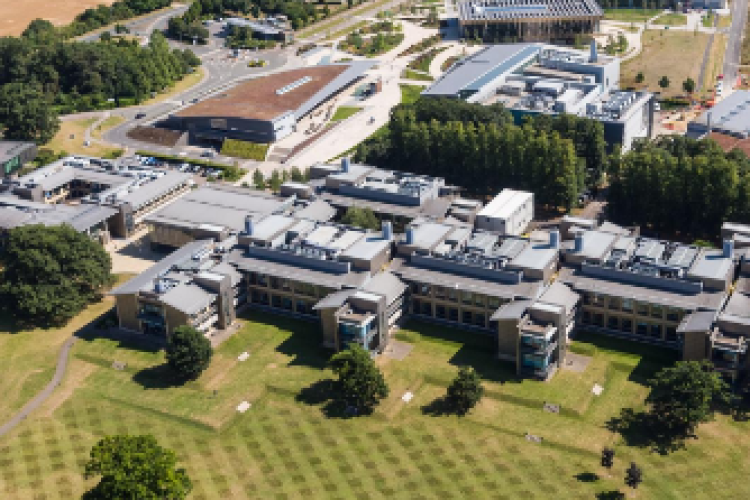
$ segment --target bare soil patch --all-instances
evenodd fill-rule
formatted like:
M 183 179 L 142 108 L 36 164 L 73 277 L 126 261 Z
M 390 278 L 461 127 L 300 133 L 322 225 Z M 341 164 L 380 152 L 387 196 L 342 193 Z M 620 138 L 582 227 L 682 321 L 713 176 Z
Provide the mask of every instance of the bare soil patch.
M 162 128 L 148 127 L 142 127 L 138 126 L 128 131 L 127 135 L 132 139 L 168 147 L 173 147 L 178 141 L 182 134 L 183 133 Z

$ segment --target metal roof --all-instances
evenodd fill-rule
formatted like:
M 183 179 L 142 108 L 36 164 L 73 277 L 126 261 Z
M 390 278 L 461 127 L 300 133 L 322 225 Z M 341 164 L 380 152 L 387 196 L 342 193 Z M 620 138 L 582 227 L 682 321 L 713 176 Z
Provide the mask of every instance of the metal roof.
M 710 250 L 704 252 L 696 258 L 693 265 L 689 270 L 687 274 L 688 278 L 701 279 L 725 279 L 733 266 L 733 262 L 732 258 L 723 257 L 723 252 L 720 250 Z
M 295 217 L 320 222 L 326 222 L 331 220 L 336 216 L 336 210 L 330 204 L 322 200 L 316 200 L 294 213 Z
M 0 163 L 3 163 L 22 154 L 27 149 L 35 147 L 37 146 L 33 143 L 29 142 L 9 141 L 4 141 L 0 140 Z
M 517 300 L 508 303 L 501 306 L 494 312 L 490 318 L 491 321 L 505 320 L 508 319 L 521 319 L 533 302 L 532 300 Z
M 345 258 L 363 260 L 370 260 L 385 250 L 390 245 L 391 241 L 383 239 L 380 235 L 373 237 L 369 236 L 359 239 L 359 240 L 341 253 L 341 257 Z
M 192 180 L 192 174 L 172 171 L 168 171 L 165 175 L 144 184 L 140 186 L 120 199 L 120 201 L 129 203 L 134 210 L 137 210 L 158 198 L 180 187 L 187 185 Z
M 218 296 L 214 293 L 212 293 L 197 285 L 193 284 L 181 284 L 176 286 L 160 296 L 160 301 L 165 304 L 189 315 L 197 313 L 209 306 L 214 299 Z
M 390 272 L 385 271 L 376 275 L 367 282 L 362 288 L 362 290 L 378 294 L 384 296 L 386 299 L 386 304 L 390 304 L 403 295 L 407 288 L 407 285 L 400 280 L 397 276 Z
M 702 332 L 707 332 L 711 330 L 714 321 L 716 317 L 716 311 L 696 311 L 685 317 L 677 328 L 678 333 Z
M 267 260 L 239 255 L 234 255 L 230 258 L 240 270 L 262 273 L 277 277 L 290 279 L 301 282 L 313 284 L 335 289 L 340 289 L 344 287 L 359 287 L 367 280 L 368 273 L 350 272 L 346 274 L 327 272 L 320 270 L 313 270 L 288 263 Z

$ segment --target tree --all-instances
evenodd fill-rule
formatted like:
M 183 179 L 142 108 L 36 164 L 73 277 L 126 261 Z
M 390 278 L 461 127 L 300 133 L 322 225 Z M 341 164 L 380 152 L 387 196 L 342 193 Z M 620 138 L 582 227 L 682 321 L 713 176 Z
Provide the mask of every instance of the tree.
M 388 396 L 389 391 L 382 373 L 375 364 L 368 351 L 358 344 L 350 344 L 349 348 L 333 355 L 329 363 L 330 367 L 339 378 L 338 382 L 343 399 L 349 404 L 361 411 L 370 411 L 382 399 Z
M 696 86 L 695 81 L 691 78 L 689 77 L 682 83 L 683 89 L 686 93 L 691 94 L 694 92 Z
M 714 369 L 710 362 L 686 361 L 688 362 L 677 362 L 675 366 L 664 368 L 650 381 L 651 391 L 646 401 L 650 406 L 649 413 L 659 430 L 668 436 L 679 438 L 691 436 L 698 425 L 711 420 L 716 406 L 729 403 L 729 392 L 728 385 Z
M 639 84 L 643 83 L 645 79 L 644 73 L 642 72 L 638 72 L 635 78 L 635 82 Z
M 380 223 L 372 210 L 368 208 L 361 208 L 352 206 L 354 207 L 349 207 L 342 218 L 342 223 L 353 226 L 365 229 L 377 230 L 380 226 Z
M 44 144 L 50 141 L 58 131 L 60 126 L 57 113 L 52 104 L 40 85 L 35 83 L 30 84 L 10 83 L 0 87 L 0 123 L 4 129 L 4 135 L 5 139 L 31 141 L 40 144 Z
M 209 365 L 212 355 L 212 349 L 210 341 L 200 332 L 191 326 L 184 325 L 174 329 L 173 333 L 169 337 L 166 352 L 167 361 L 170 367 L 181 377 L 190 380 L 197 378 Z
M 150 435 L 132 436 L 123 435 L 106 437 L 93 447 L 89 460 L 85 467 L 85 479 L 101 476 L 99 483 L 91 490 L 84 495 L 84 499 L 97 500 L 121 499 L 158 500 L 164 499 L 179 500 L 186 498 L 192 488 L 192 484 L 184 468 L 176 468 L 177 459 L 174 453 L 158 445 L 156 439 Z
M 472 366 L 461 366 L 457 375 L 447 390 L 447 400 L 452 409 L 459 415 L 464 415 L 475 406 L 483 396 L 484 390 L 480 378 Z
M 668 77 L 666 76 L 662 76 L 659 81 L 658 84 L 662 89 L 665 89 L 669 87 L 670 83 L 670 81 Z
M 2 275 L 3 282 L 0 286 L 4 307 L 18 319 L 38 326 L 61 325 L 75 315 L 89 303 L 100 297 L 101 291 L 112 282 L 110 257 L 101 245 L 67 225 L 49 227 L 42 225 L 28 225 L 11 230 L 4 257 L 5 268 Z
M 601 461 L 601 465 L 607 469 L 611 469 L 613 465 L 614 461 L 615 452 L 613 449 L 605 447 L 602 451 Z
M 298 167 L 294 166 L 291 170 L 291 180 L 295 182 L 304 182 L 305 178 L 304 174 L 302 172 Z
M 260 190 L 264 190 L 266 185 L 266 183 L 265 179 L 263 175 L 260 171 L 259 169 L 256 169 L 253 174 L 253 183 L 256 189 Z
M 278 170 L 274 170 L 268 182 L 269 188 L 274 192 L 278 192 L 280 189 L 282 182 L 283 182 Z
M 636 489 L 642 481 L 642 471 L 633 461 L 630 466 L 626 471 L 625 481 L 626 485 L 634 489 Z

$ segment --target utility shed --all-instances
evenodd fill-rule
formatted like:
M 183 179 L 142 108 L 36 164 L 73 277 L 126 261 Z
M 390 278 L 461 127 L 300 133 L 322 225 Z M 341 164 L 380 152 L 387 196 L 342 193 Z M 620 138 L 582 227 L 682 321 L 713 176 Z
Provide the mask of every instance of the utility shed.
M 500 233 L 504 235 L 519 235 L 524 232 L 534 216 L 534 205 L 533 194 L 529 192 L 505 189 L 479 212 L 476 218 L 476 228 Z

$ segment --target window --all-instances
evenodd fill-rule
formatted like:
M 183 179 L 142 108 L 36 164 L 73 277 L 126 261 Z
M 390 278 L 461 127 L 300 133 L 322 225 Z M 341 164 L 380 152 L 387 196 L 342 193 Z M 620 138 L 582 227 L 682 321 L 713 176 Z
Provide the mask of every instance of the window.
M 448 300 L 452 301 L 453 302 L 457 302 L 458 300 L 458 291 L 454 289 L 448 289 Z
M 309 314 L 310 312 L 306 301 L 301 300 L 297 300 L 296 303 L 296 312 L 300 314 Z
M 586 324 L 590 324 L 591 322 L 591 313 L 587 311 L 584 311 L 581 317 L 582 323 Z
M 485 298 L 483 295 L 479 294 L 474 294 L 474 305 L 478 307 L 484 307 L 485 303 Z
M 650 330 L 649 335 L 654 338 L 661 339 L 662 337 L 662 329 L 661 325 L 655 324 L 651 324 L 650 326 Z
M 649 326 L 647 323 L 642 322 L 638 322 L 637 325 L 636 330 L 636 334 L 644 336 L 648 334 Z
M 487 299 L 487 303 L 489 308 L 494 310 L 500 307 L 500 299 L 496 297 L 488 297 Z
M 276 289 L 281 289 L 282 287 L 282 282 L 283 280 L 277 277 L 271 277 L 270 281 L 271 285 L 271 288 Z
M 283 297 L 282 300 L 282 308 L 290 311 L 294 308 L 293 307 L 292 299 L 288 297 Z
M 625 333 L 632 333 L 633 325 L 632 321 L 631 319 L 623 318 L 621 322 L 621 330 Z
M 279 296 L 273 295 L 272 298 L 271 303 L 273 307 L 280 308 L 281 306 L 281 297 Z
M 607 326 L 608 328 L 614 330 L 619 330 L 620 322 L 618 317 L 614 316 L 610 316 L 608 317 Z
M 412 299 L 412 309 L 413 313 L 418 314 L 420 314 L 421 308 L 421 301 L 416 299 Z
M 472 315 L 471 311 L 463 311 L 462 318 L 462 323 L 470 325 L 471 323 L 472 325 Z
M 604 315 L 600 313 L 595 313 L 593 316 L 593 322 L 594 326 L 601 327 L 605 326 L 604 325 Z
M 439 286 L 435 286 L 434 289 L 434 296 L 439 299 L 445 299 L 446 295 L 446 291 L 444 287 Z
M 593 294 L 589 292 L 585 292 L 583 295 L 583 298 L 584 304 L 588 305 L 592 304 L 592 298 Z
M 268 276 L 264 274 L 258 273 L 257 276 L 257 284 L 260 286 L 267 287 L 268 285 Z
M 423 296 L 430 296 L 431 294 L 431 286 L 427 284 L 420 284 L 419 294 Z
M 621 302 L 621 310 L 625 312 L 632 312 L 633 310 L 633 300 L 624 298 Z
M 459 316 L 458 309 L 456 308 L 450 308 L 449 310 L 449 314 L 448 319 L 451 321 L 458 322 Z
M 599 294 L 597 294 L 593 293 L 595 294 L 592 294 L 591 302 L 592 300 L 591 305 L 598 307 L 604 307 L 604 296 Z
M 470 292 L 463 291 L 461 295 L 462 295 L 462 303 L 467 305 L 471 305 L 473 302 L 473 294 Z
M 666 319 L 669 321 L 676 322 L 680 322 L 682 318 L 682 310 L 681 310 L 677 308 L 670 307 L 666 308 Z
M 652 317 L 661 319 L 663 316 L 663 307 L 659 305 L 653 304 L 651 307 L 651 315 Z
M 620 298 L 616 297 L 610 297 L 608 303 L 608 305 L 609 309 L 614 310 L 620 310 L 622 306 L 622 301 Z
M 428 302 L 423 302 L 421 308 L 421 314 L 424 315 L 428 316 L 432 316 L 432 304 Z
M 636 305 L 636 314 L 642 316 L 647 316 L 649 313 L 649 307 L 647 303 L 638 302 Z
M 477 326 L 482 327 L 486 327 L 485 315 L 481 313 L 475 313 L 474 316 L 474 324 Z
M 435 312 L 435 316 L 440 319 L 445 319 L 446 317 L 446 310 L 445 306 L 441 305 L 436 305 Z
M 671 326 L 668 326 L 665 328 L 666 332 L 666 339 L 667 341 L 676 342 L 677 340 L 677 332 L 675 327 Z
M 415 295 L 419 295 L 420 289 L 420 285 L 417 283 L 412 283 L 410 286 L 411 293 Z
M 257 284 L 257 278 L 258 280 L 257 273 L 253 272 L 249 272 L 251 273 L 248 273 L 248 283 L 253 285 Z

